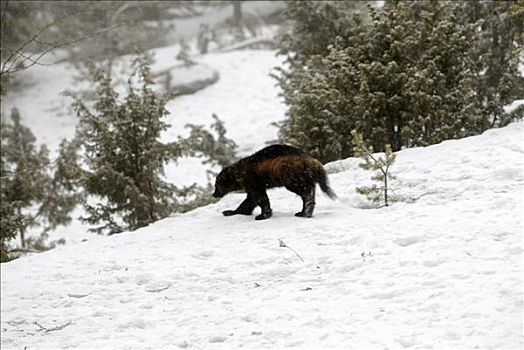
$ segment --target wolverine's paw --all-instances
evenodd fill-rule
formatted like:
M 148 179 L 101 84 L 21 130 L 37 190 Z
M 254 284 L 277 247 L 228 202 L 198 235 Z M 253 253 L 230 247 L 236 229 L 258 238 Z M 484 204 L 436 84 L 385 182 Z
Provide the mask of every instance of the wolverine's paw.
M 237 212 L 233 210 L 225 210 L 227 211 L 223 211 L 222 214 L 225 216 L 231 216 L 236 214 Z
M 270 211 L 268 212 L 264 212 L 259 215 L 255 217 L 255 220 L 263 220 L 268 218 L 272 216 L 272 212 Z
M 297 217 L 301 217 L 310 218 L 312 217 L 312 214 L 305 214 L 302 212 L 299 212 L 295 213 L 296 218 Z

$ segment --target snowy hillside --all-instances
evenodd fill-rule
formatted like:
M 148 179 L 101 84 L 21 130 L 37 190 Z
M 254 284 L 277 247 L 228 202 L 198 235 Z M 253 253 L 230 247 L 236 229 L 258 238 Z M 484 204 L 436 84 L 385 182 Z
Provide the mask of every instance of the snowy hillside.
M 327 165 L 332 186 L 338 194 L 340 201 L 334 202 L 319 194 L 316 213 L 312 220 L 293 217 L 301 203 L 295 195 L 280 189 L 269 192 L 274 216 L 266 221 L 254 221 L 252 217 L 224 217 L 219 212 L 236 207 L 242 198 L 241 194 L 229 195 L 216 204 L 160 221 L 135 232 L 100 238 L 1 264 L 2 349 L 55 349 L 59 348 L 142 349 L 177 348 L 208 349 L 263 348 L 359 348 L 519 349 L 523 347 L 523 264 L 523 243 L 524 123 L 516 123 L 502 129 L 490 130 L 482 135 L 423 148 L 400 151 L 392 172 L 400 179 L 394 185 L 397 194 L 414 200 L 372 210 L 354 188 L 365 183 L 370 176 L 357 167 L 358 160 L 351 159 Z M 279 238 L 302 257 L 304 262 L 290 249 L 279 246 Z

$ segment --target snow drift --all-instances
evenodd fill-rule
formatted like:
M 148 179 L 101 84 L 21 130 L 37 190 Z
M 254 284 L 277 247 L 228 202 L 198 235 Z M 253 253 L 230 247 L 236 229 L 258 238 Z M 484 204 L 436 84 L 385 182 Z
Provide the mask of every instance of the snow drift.
M 355 193 L 355 186 L 365 185 L 371 175 L 358 168 L 358 159 L 349 159 L 329 164 L 330 181 L 340 200 L 334 203 L 319 193 L 315 215 L 311 220 L 292 216 L 301 206 L 300 199 L 287 191 L 278 189 L 269 192 L 274 214 L 271 219 L 259 222 L 245 216 L 223 217 L 219 212 L 237 207 L 244 195 L 229 195 L 219 203 L 166 219 L 134 232 L 95 239 L 1 264 L 2 349 L 97 348 L 129 349 L 187 348 L 200 349 L 267 348 L 477 348 L 499 349 L 522 348 L 523 344 L 523 227 L 522 222 L 524 178 L 524 123 L 515 123 L 503 129 L 491 130 L 479 136 L 399 152 L 391 172 L 399 178 L 391 186 L 404 200 L 389 207 L 371 208 L 364 198 Z

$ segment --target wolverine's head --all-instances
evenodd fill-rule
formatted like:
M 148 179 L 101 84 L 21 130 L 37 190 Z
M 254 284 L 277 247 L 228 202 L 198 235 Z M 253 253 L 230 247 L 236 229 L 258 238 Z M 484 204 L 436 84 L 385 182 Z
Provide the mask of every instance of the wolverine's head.
M 241 185 L 238 176 L 235 171 L 232 167 L 226 167 L 219 173 L 216 179 L 215 186 L 215 190 L 212 197 L 220 198 L 231 192 L 236 191 L 241 189 Z

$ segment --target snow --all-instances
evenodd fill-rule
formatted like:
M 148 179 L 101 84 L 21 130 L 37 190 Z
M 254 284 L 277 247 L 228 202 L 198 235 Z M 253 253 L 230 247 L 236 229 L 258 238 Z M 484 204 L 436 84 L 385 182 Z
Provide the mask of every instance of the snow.
M 524 105 L 524 99 L 520 99 L 522 100 L 516 100 L 511 103 L 503 108 L 506 113 L 510 113 L 517 109 L 519 106 Z
M 132 349 L 189 348 L 193 349 L 356 348 L 519 349 L 523 347 L 523 255 L 524 123 L 514 123 L 504 128 L 487 131 L 482 135 L 426 147 L 400 151 L 391 171 L 399 180 L 391 185 L 404 200 L 389 207 L 371 208 L 354 188 L 367 182 L 371 175 L 358 168 L 358 159 L 348 159 L 329 164 L 330 182 L 340 199 L 334 202 L 319 193 L 314 218 L 306 219 L 292 216 L 302 206 L 298 197 L 282 189 L 269 191 L 274 217 L 261 222 L 245 216 L 223 217 L 220 211 L 236 207 L 244 196 L 232 193 L 215 204 L 162 220 L 134 232 L 95 238 L 79 244 L 62 246 L 44 253 L 29 256 L 1 265 L 1 309 L 2 349 L 36 348 L 41 349 Z M 247 145 L 255 145 L 259 141 L 249 139 Z M 247 103 L 238 110 L 253 108 Z M 236 104 L 244 103 L 232 95 Z M 279 238 L 288 246 L 281 248 Z M 231 105 L 224 99 L 225 110 Z

